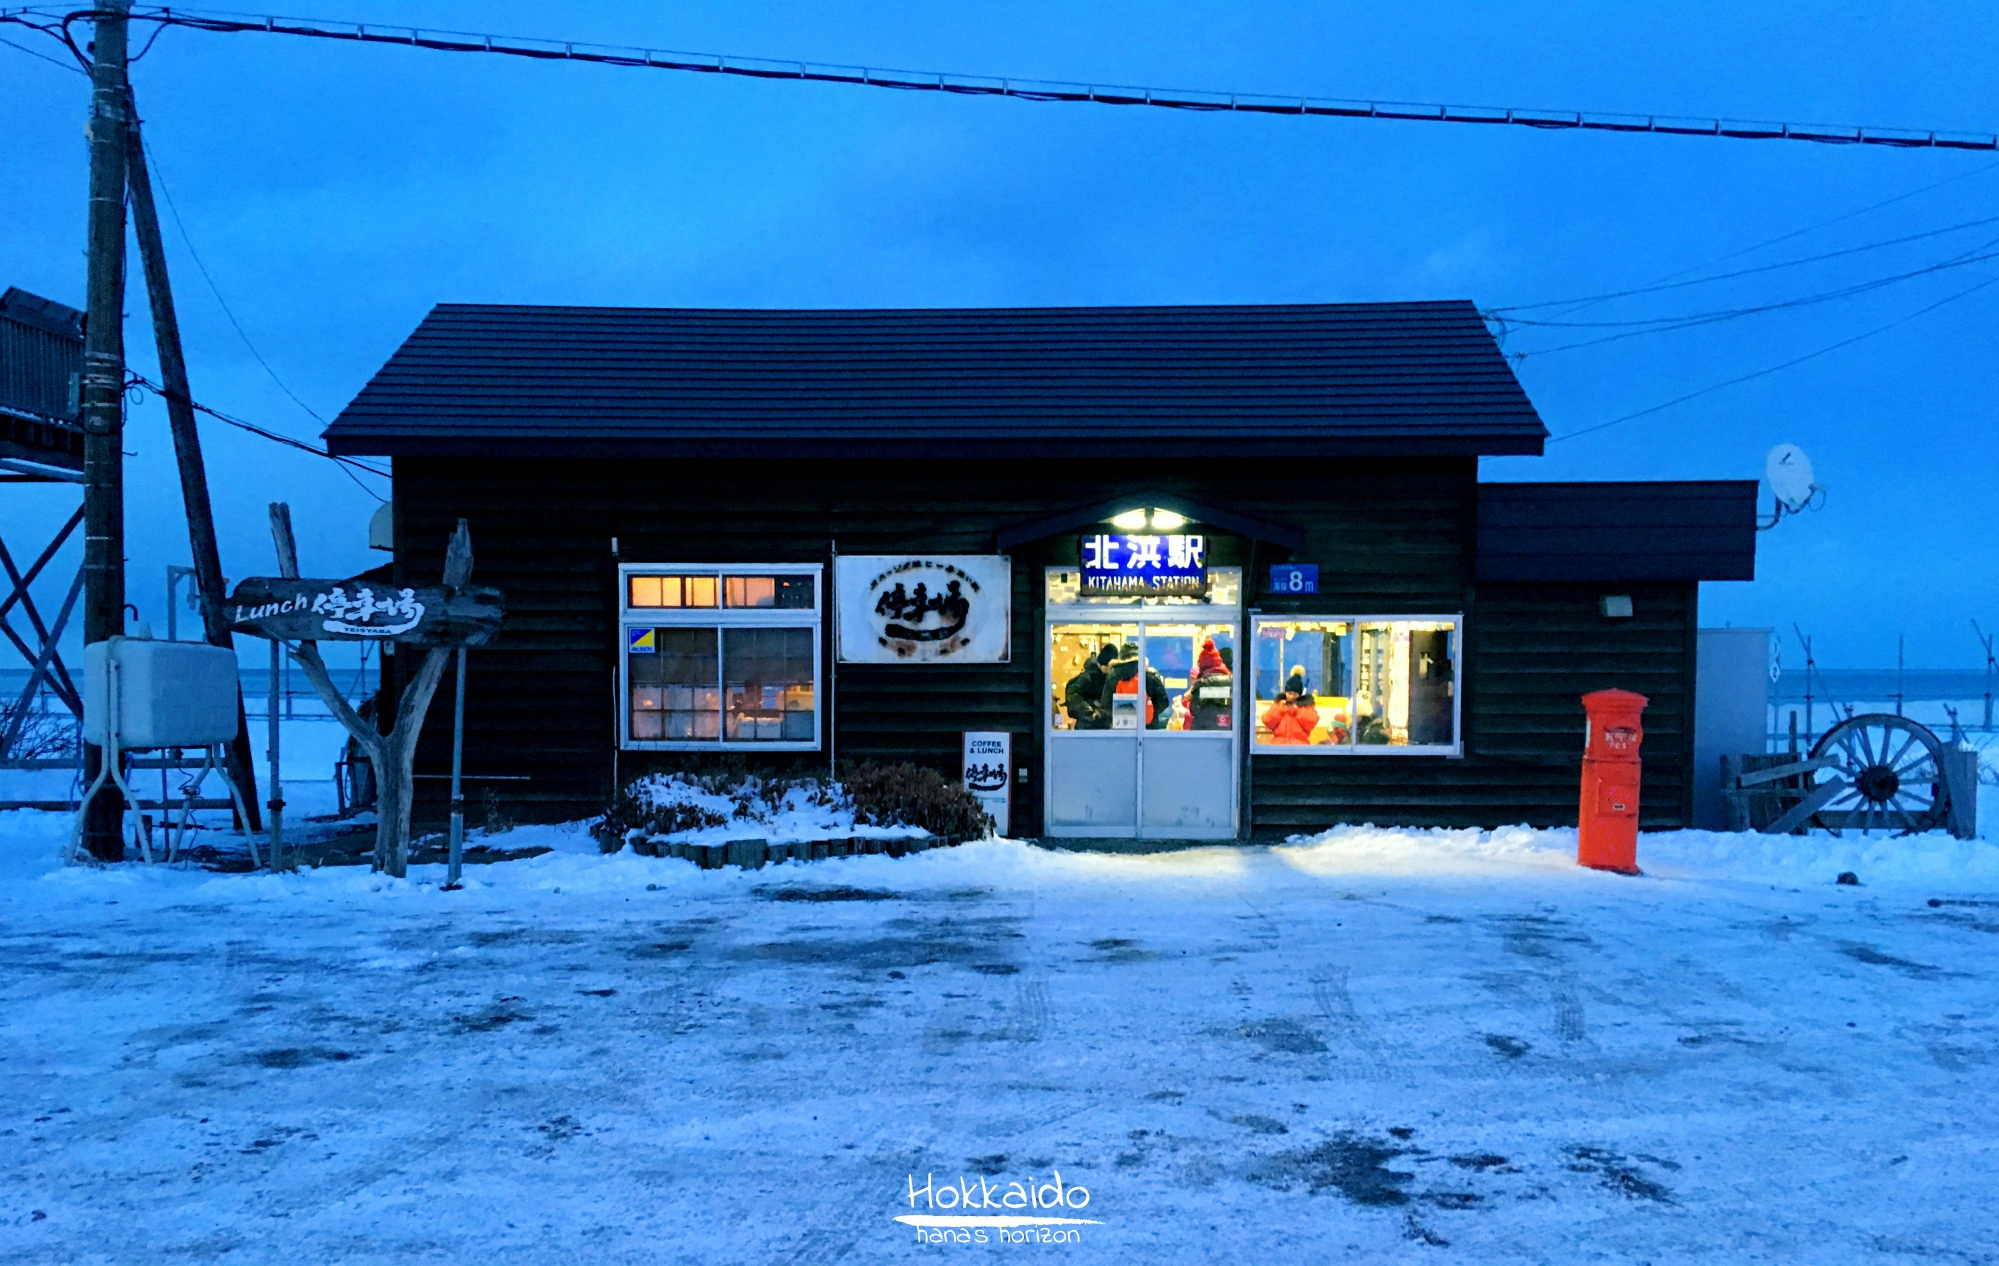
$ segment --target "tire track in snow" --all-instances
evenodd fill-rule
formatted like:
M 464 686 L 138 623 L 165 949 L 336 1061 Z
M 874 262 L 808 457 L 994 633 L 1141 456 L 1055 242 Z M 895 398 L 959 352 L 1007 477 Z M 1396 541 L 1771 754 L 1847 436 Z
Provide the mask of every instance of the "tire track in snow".
M 1315 971 L 1310 979 L 1312 997 L 1318 1016 L 1324 1021 L 1330 1048 L 1328 1058 L 1340 1076 L 1347 1081 L 1378 1080 L 1386 1073 L 1386 1062 L 1369 1026 L 1354 1007 L 1349 988 L 1349 969 L 1342 966 L 1327 966 Z

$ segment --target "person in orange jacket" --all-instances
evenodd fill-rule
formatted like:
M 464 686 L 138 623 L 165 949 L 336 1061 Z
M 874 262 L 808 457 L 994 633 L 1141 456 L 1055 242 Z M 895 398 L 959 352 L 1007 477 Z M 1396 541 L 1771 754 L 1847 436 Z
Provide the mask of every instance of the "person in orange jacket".
M 1106 665 L 1107 682 L 1103 698 L 1106 715 L 1114 714 L 1112 701 L 1115 696 L 1135 696 L 1141 693 L 1139 670 L 1139 651 L 1136 643 L 1126 642 L 1120 647 L 1115 662 Z M 1144 729 L 1165 730 L 1171 721 L 1171 700 L 1162 676 L 1156 669 L 1147 665 L 1143 679 Z
M 1319 723 L 1315 696 L 1306 686 L 1303 666 L 1296 666 L 1291 669 L 1279 698 L 1266 709 L 1261 722 L 1270 734 L 1269 743 L 1281 745 L 1310 745 L 1312 733 Z

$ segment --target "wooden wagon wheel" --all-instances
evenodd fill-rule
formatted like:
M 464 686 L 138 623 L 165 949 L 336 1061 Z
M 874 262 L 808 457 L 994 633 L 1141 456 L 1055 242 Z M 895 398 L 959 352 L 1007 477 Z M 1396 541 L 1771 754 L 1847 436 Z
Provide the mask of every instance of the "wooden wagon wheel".
M 1814 814 L 1815 824 L 1838 835 L 1841 826 L 1868 832 L 1877 829 L 1912 835 L 1940 827 L 1946 819 L 1948 801 L 1941 770 L 1942 744 L 1928 728 L 1902 717 L 1885 714 L 1866 714 L 1844 720 L 1827 732 L 1810 751 L 1813 759 L 1834 762 L 1817 773 L 1819 786 L 1837 778 L 1846 785 Z

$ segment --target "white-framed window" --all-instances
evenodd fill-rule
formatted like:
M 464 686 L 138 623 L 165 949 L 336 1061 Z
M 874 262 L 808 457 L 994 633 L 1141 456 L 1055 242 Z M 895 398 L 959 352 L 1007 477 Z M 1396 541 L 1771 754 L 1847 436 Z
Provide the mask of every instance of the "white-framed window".
M 1252 618 L 1251 725 L 1254 750 L 1261 754 L 1461 754 L 1462 615 L 1397 615 L 1260 615 Z
M 633 563 L 619 565 L 619 736 L 622 747 L 643 750 L 815 750 L 821 743 L 820 697 L 823 567 L 817 564 L 721 565 Z

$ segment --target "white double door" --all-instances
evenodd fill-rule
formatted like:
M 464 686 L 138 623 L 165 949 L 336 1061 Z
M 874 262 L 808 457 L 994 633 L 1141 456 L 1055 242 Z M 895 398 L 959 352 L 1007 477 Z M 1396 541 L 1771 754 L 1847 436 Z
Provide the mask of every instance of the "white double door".
M 1237 783 L 1241 688 L 1235 677 L 1236 620 L 1205 609 L 1193 618 L 1178 614 L 1117 620 L 1095 613 L 1050 613 L 1046 646 L 1047 725 L 1044 781 L 1046 833 L 1051 836 L 1180 839 L 1231 839 L 1237 837 Z

